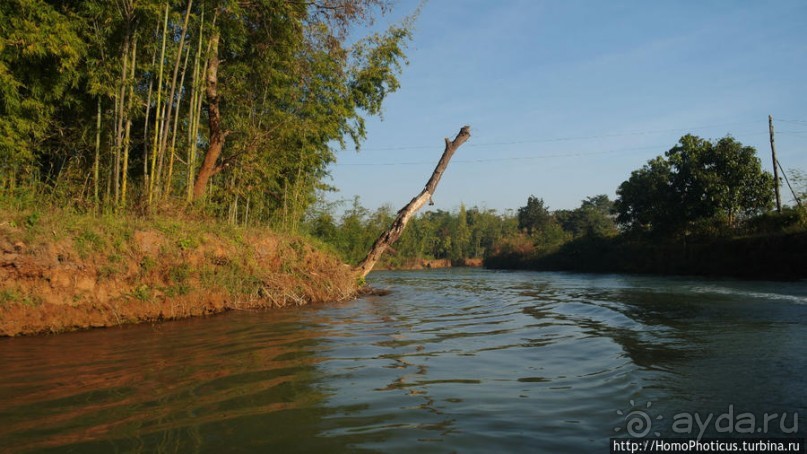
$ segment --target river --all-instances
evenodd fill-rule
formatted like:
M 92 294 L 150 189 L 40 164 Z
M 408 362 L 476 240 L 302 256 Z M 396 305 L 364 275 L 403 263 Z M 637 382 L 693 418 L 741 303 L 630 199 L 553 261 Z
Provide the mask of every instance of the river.
M 342 303 L 260 312 L 234 312 L 208 318 L 40 337 L 0 339 L 0 450 L 7 452 L 463 452 L 607 452 L 609 437 L 703 436 L 738 436 L 805 437 L 807 426 L 807 284 L 637 276 L 454 269 L 411 272 L 374 272 L 368 283 L 391 293 Z

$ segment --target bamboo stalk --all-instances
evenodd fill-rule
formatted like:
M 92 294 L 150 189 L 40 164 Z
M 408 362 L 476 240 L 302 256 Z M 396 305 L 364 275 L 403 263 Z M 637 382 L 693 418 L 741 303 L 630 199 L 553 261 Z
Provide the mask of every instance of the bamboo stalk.
M 149 85 L 147 93 L 146 107 L 144 125 L 143 146 L 144 150 L 143 155 L 144 194 L 148 192 L 149 186 L 149 139 L 150 114 L 151 106 L 151 102 L 154 85 L 153 75 L 149 75 Z M 156 63 L 157 50 L 155 49 L 152 55 L 151 69 L 149 71 L 150 74 Z M 159 32 L 159 23 L 155 32 L 155 37 Z
M 146 107 L 144 125 L 143 148 L 144 148 L 143 157 L 144 188 L 147 192 L 149 185 L 149 165 L 148 167 L 149 159 L 149 142 L 148 144 L 151 103 L 151 100 L 153 88 L 153 80 L 149 77 L 149 87 L 147 93 Z
M 189 114 L 190 122 L 188 134 L 188 144 L 189 146 L 187 160 L 187 187 L 186 202 L 190 203 L 193 198 L 193 187 L 198 131 L 201 114 L 201 89 L 202 85 L 199 80 L 201 73 L 201 67 L 200 63 L 202 54 L 204 25 L 204 9 L 201 16 L 198 45 L 194 61 L 193 76 L 193 81 L 191 95 L 191 104 L 189 108 Z
M 121 154 L 123 150 L 124 132 L 124 121 L 126 114 L 126 80 L 128 76 L 128 69 L 129 55 L 131 43 L 131 29 L 127 22 L 126 32 L 122 54 L 123 58 L 119 92 L 116 100 L 115 123 L 115 137 L 114 172 L 113 176 L 114 190 L 114 204 L 117 209 L 120 201 L 121 167 Z
M 179 68 L 182 61 L 182 54 L 189 21 L 192 4 L 192 0 L 188 0 L 187 6 L 182 29 L 173 71 L 169 94 L 166 104 L 166 112 L 164 121 L 162 125 L 162 132 L 160 140 L 160 156 L 157 174 L 157 178 L 161 177 L 163 169 L 163 157 L 167 149 L 169 129 L 171 123 L 177 84 L 177 79 L 179 75 Z
M 95 143 L 95 157 L 93 166 L 94 184 L 94 202 L 95 200 L 96 210 L 100 204 L 100 196 L 99 192 L 100 178 L 100 156 L 101 134 L 101 128 L 102 106 L 101 96 L 99 94 L 97 102 L 96 136 Z
M 163 72 L 168 23 L 169 9 L 169 4 L 166 3 L 165 15 L 163 28 L 162 41 L 159 70 L 158 74 L 157 91 L 155 128 L 151 160 L 151 169 L 148 188 L 148 204 L 151 205 L 153 201 L 153 193 L 157 177 L 155 173 L 156 167 L 156 160 L 158 152 L 158 144 L 159 132 L 161 127 L 162 117 L 161 103 L 162 85 Z
M 163 197 L 167 199 L 170 195 L 173 177 L 173 171 L 174 165 L 176 140 L 182 96 L 177 99 L 176 113 L 174 116 L 174 120 L 170 150 L 170 155 L 167 178 L 165 185 L 165 189 Z M 183 87 L 190 53 L 187 49 L 179 85 Z
M 129 93 L 127 101 L 126 114 L 126 124 L 124 133 L 122 177 L 121 198 L 120 204 L 125 210 L 126 204 L 127 182 L 130 147 L 130 135 L 132 122 L 131 115 L 134 93 L 135 75 L 137 51 L 137 34 L 135 34 L 133 39 L 131 63 L 131 70 L 129 79 Z

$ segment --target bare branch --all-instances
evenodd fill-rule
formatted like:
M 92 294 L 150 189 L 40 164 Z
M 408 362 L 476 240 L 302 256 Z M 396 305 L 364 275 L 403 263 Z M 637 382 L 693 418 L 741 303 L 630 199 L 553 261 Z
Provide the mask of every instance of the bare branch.
M 426 202 L 430 200 L 451 158 L 458 148 L 470 138 L 470 127 L 466 125 L 462 128 L 453 141 L 445 138 L 445 149 L 432 175 L 421 192 L 399 211 L 395 219 L 391 225 L 375 242 L 364 260 L 357 266 L 355 270 L 359 277 L 363 278 L 369 273 L 385 251 L 401 236 L 408 221 Z

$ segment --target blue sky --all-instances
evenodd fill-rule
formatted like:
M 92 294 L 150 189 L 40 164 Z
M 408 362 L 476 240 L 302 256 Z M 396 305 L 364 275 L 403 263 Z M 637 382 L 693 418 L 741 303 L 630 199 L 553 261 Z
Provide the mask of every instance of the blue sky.
M 339 190 L 326 196 L 330 200 L 359 198 L 371 210 L 385 204 L 399 209 L 422 189 L 443 150 L 443 137 L 453 138 L 463 124 L 471 125 L 472 138 L 457 152 L 437 189 L 431 209 L 455 210 L 461 204 L 504 210 L 522 207 L 530 194 L 543 198 L 551 210 L 576 208 L 585 197 L 604 193 L 613 199 L 618 185 L 645 162 L 673 147 L 681 136 L 689 132 L 712 140 L 730 134 L 746 145 L 755 146 L 766 170 L 772 170 L 767 117 L 773 114 L 778 158 L 785 169 L 807 170 L 807 1 L 714 0 L 646 1 L 431 0 L 424 5 L 407 52 L 409 61 L 400 78 L 401 88 L 385 101 L 383 120 L 369 119 L 367 138 L 358 154 L 352 148 L 339 152 L 329 183 Z M 391 14 L 376 25 L 383 26 L 415 11 L 418 1 L 399 1 Z

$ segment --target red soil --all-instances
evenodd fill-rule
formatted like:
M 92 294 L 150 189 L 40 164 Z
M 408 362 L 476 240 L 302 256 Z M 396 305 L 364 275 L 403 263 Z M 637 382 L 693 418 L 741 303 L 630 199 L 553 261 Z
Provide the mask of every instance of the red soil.
M 355 296 L 356 280 L 351 270 L 332 256 L 321 253 L 302 241 L 274 235 L 265 231 L 253 231 L 246 234 L 240 243 L 206 233 L 195 247 L 177 247 L 160 230 L 134 230 L 126 243 L 117 247 L 117 253 L 90 251 L 80 255 L 74 238 L 51 241 L 32 240 L 31 245 L 21 241 L 20 228 L 0 224 L 0 336 L 61 332 L 96 327 L 106 327 L 129 323 L 152 322 L 213 314 L 229 310 L 264 308 L 341 300 Z

